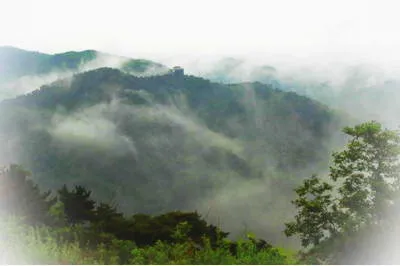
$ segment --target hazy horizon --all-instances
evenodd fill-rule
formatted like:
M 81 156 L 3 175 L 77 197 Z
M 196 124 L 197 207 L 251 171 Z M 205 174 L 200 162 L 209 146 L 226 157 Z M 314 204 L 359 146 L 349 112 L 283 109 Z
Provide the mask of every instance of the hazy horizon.
M 366 62 L 396 65 L 395 61 L 400 59 L 400 53 L 396 48 L 400 43 L 400 37 L 394 34 L 400 21 L 396 13 L 396 1 L 322 1 L 309 0 L 300 2 L 287 0 L 281 1 L 205 1 L 191 2 L 175 0 L 166 2 L 160 1 L 113 1 L 112 3 L 104 1 L 51 1 L 41 0 L 32 2 L 28 1 L 4 1 L 0 15 L 0 46 L 10 46 L 47 53 L 59 53 L 64 51 L 93 49 L 109 53 L 132 57 L 148 57 L 152 59 L 174 57 L 228 56 L 252 58 L 268 58 L 273 57 L 279 60 L 301 61 L 354 62 Z

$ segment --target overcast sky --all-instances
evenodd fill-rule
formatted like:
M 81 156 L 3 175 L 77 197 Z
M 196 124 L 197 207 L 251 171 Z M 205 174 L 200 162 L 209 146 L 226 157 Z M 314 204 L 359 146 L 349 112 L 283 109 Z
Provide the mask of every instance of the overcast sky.
M 324 57 L 334 59 L 347 59 L 352 58 L 378 60 L 385 63 L 394 62 L 400 59 L 400 4 L 395 1 L 339 1 L 307 0 L 251 1 L 168 0 L 152 1 L 148 0 L 136 1 L 75 1 L 71 0 L 27 1 L 0 1 L 0 45 L 9 45 L 31 50 L 53 53 L 74 50 L 94 49 L 127 56 L 148 55 L 244 55 L 259 56 L 280 55 L 300 57 Z

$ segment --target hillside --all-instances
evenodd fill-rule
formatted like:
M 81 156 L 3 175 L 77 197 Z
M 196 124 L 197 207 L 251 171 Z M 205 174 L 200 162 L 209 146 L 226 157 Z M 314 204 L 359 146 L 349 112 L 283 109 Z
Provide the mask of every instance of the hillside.
M 92 188 L 97 199 L 118 203 L 119 208 L 126 213 L 142 212 L 155 213 L 176 209 L 198 210 L 204 214 L 212 209 L 209 219 L 223 219 L 227 224 L 228 231 L 239 232 L 245 222 L 274 241 L 280 238 L 282 221 L 290 215 L 290 198 L 293 193 L 292 189 L 304 177 L 325 168 L 334 136 L 341 126 L 341 118 L 324 106 L 305 97 L 280 91 L 259 83 L 249 83 L 224 85 L 196 77 L 170 74 L 150 77 L 138 77 L 110 68 L 100 68 L 46 85 L 27 95 L 4 101 L 0 107 L 3 115 L 0 119 L 1 138 L 3 147 L 0 157 L 2 165 L 13 162 L 22 164 L 32 171 L 36 180 L 43 187 L 56 188 L 63 184 L 81 184 Z M 269 217 L 269 225 L 260 227 L 256 218 Z M 277 209 L 288 209 L 271 218 L 268 214 Z M 245 207 L 253 204 L 252 208 Z
M 135 59 L 113 55 L 93 50 L 77 51 L 72 51 L 55 54 L 48 54 L 24 50 L 14 47 L 4 46 L 0 48 L 0 100 L 14 97 L 38 89 L 43 85 L 56 81 L 56 80 L 70 77 L 74 74 L 102 67 L 111 67 L 119 69 L 129 74 L 142 76 L 166 73 L 169 69 L 163 65 L 149 60 L 141 59 Z

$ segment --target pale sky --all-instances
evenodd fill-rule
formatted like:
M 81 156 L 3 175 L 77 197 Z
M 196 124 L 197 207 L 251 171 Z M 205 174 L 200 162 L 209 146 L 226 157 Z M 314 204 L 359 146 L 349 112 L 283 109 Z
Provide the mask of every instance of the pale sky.
M 400 2 L 378 0 L 380 1 L 300 0 L 259 1 L 177 0 L 108 1 L 42 0 L 28 1 L 13 0 L 0 2 L 0 45 L 9 45 L 31 50 L 52 53 L 74 50 L 94 49 L 126 56 L 149 55 L 200 55 L 204 54 L 233 55 L 283 55 L 300 57 L 321 56 L 335 59 L 360 58 L 385 62 L 400 60 Z

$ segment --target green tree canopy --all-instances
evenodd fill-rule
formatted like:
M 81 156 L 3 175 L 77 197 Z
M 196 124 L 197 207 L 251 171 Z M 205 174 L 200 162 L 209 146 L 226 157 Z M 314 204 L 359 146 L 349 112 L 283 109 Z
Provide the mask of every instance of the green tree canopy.
M 399 194 L 400 168 L 400 137 L 398 132 L 381 128 L 381 124 L 371 121 L 352 127 L 346 127 L 343 132 L 352 137 L 343 152 L 333 152 L 333 164 L 330 168 L 329 181 L 323 181 L 315 176 L 305 180 L 303 184 L 295 190 L 298 196 L 293 202 L 298 211 L 294 221 L 286 224 L 285 234 L 289 236 L 298 235 L 304 247 L 314 251 L 318 250 L 327 258 L 333 258 L 336 251 L 348 248 L 349 239 L 353 239 L 373 228 L 387 228 L 388 222 L 387 215 Z

